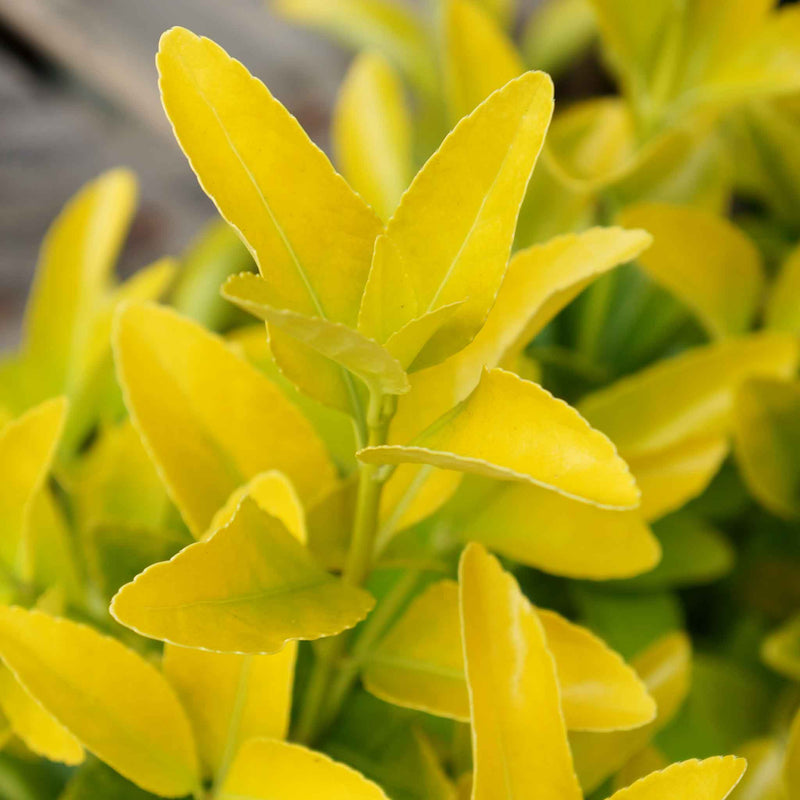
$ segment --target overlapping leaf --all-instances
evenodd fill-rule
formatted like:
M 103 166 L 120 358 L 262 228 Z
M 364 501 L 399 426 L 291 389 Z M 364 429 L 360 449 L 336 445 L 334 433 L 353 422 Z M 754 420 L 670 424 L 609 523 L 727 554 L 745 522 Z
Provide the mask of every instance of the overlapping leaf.
M 261 738 L 251 740 L 242 747 L 228 775 L 217 795 L 222 800 L 268 800 L 301 796 L 306 797 L 324 797 L 330 800 L 388 800 L 380 788 L 351 768 L 332 760 L 323 754 L 309 750 L 299 745 Z
M 502 570 L 498 562 L 478 545 L 470 545 L 463 554 L 459 572 L 460 605 L 473 734 L 474 778 L 472 800 L 496 800 L 500 797 L 517 800 L 565 800 L 582 796 L 573 768 L 560 701 L 560 693 L 555 664 L 546 643 L 544 630 L 535 611 L 522 594 L 513 578 Z
M 205 533 L 212 518 L 234 490 L 261 472 L 278 468 L 292 479 L 302 500 L 311 500 L 333 481 L 333 469 L 321 441 L 304 417 L 269 380 L 227 348 L 222 340 L 169 309 L 146 305 L 126 306 L 117 319 L 114 342 L 116 366 L 128 410 L 175 503 L 195 537 Z
M 692 760 L 674 764 L 661 771 L 652 773 L 628 787 L 620 790 L 612 795 L 612 800 L 666 800 L 677 797 L 690 797 L 694 800 L 724 800 L 740 780 L 746 768 L 746 760 L 731 756 L 706 759 L 702 761 Z
M 369 463 L 422 463 L 496 478 L 523 481 L 553 489 L 569 497 L 609 507 L 633 507 L 639 503 L 638 490 L 627 468 L 608 439 L 590 427 L 576 411 L 535 384 L 524 381 L 512 373 L 496 369 L 487 372 L 470 398 L 411 444 L 370 447 L 359 452 L 359 459 Z M 505 410 L 501 418 L 496 413 L 498 408 Z
M 373 340 L 363 336 L 352 328 L 342 324 L 328 321 L 320 317 L 306 316 L 287 309 L 276 308 L 270 304 L 271 292 L 267 281 L 249 272 L 229 278 L 222 288 L 223 296 L 240 307 L 325 357 L 341 365 L 363 381 L 374 394 L 402 394 L 409 390 L 408 379 L 401 365 L 389 351 Z
M 390 442 L 402 444 L 410 441 L 448 410 L 468 397 L 478 384 L 484 367 L 493 367 L 510 358 L 523 347 L 566 305 L 597 276 L 634 257 L 649 244 L 649 236 L 641 231 L 627 231 L 617 228 L 594 228 L 580 234 L 562 236 L 518 253 L 512 258 L 497 298 L 482 329 L 465 349 L 441 363 L 411 376 L 412 391 L 399 399 L 397 412 L 390 428 Z M 439 472 L 424 476 L 413 466 L 400 466 L 385 488 L 382 509 L 383 516 L 399 527 L 410 524 L 434 510 L 446 500 L 457 484 L 457 475 Z
M 527 73 L 498 90 L 454 129 L 416 177 L 384 232 L 378 239 L 359 315 L 359 330 L 382 343 L 408 323 L 453 302 L 463 302 L 452 317 L 438 329 L 417 358 L 417 368 L 438 362 L 467 345 L 482 325 L 502 281 L 510 251 L 520 203 L 543 142 L 552 111 L 552 83 L 543 73 Z
M 378 218 L 336 173 L 324 154 L 312 143 L 297 122 L 257 79 L 213 42 L 176 27 L 162 36 L 158 58 L 162 99 L 178 140 L 203 186 L 223 215 L 242 235 L 268 283 L 270 306 L 354 327 L 376 237 L 381 227 Z M 273 354 L 290 377 L 307 392 L 330 405 L 359 414 L 351 383 L 340 369 L 275 329 L 271 332 Z
M 144 635 L 186 647 L 198 647 L 223 653 L 274 654 L 292 640 L 315 639 L 340 633 L 363 619 L 374 603 L 368 592 L 341 582 L 315 564 L 309 553 L 278 520 L 260 509 L 253 500 L 244 499 L 232 521 L 205 541 L 188 546 L 170 561 L 151 566 L 118 593 L 112 602 L 111 611 L 117 620 Z
M 458 605 L 458 589 L 454 582 L 444 581 L 433 585 L 417 598 L 368 659 L 364 675 L 366 687 L 378 696 L 398 704 L 465 721 L 470 719 L 469 702 L 464 667 Z M 562 693 L 563 710 L 567 728 L 577 730 L 606 730 L 639 726 L 651 720 L 655 713 L 655 706 L 632 669 L 593 635 L 552 612 L 537 610 L 548 646 L 554 658 Z
M 580 503 L 543 488 L 518 482 L 502 482 L 470 477 L 463 482 L 449 509 L 453 516 L 455 530 L 464 541 L 476 541 L 514 560 L 557 575 L 594 580 L 629 577 L 651 570 L 659 561 L 661 550 L 657 540 L 643 520 L 639 509 L 628 511 L 603 509 L 586 503 Z
M 123 775 L 144 788 L 166 797 L 180 797 L 192 792 L 198 785 L 198 767 L 189 723 L 175 695 L 162 675 L 144 659 L 115 640 L 104 636 L 83 625 L 15 607 L 0 608 L 0 657 L 32 696 L 85 747 Z

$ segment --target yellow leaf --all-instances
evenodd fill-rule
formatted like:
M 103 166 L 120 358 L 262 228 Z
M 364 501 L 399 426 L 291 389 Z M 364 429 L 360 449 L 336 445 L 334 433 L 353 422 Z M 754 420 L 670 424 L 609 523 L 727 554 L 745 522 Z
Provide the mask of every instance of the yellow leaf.
M 201 761 L 207 774 L 217 783 L 223 780 L 239 750 L 247 740 L 259 736 L 280 739 L 285 737 L 288 726 L 297 645 L 291 643 L 274 655 L 247 655 L 216 653 L 166 644 L 164 654 L 164 672 L 174 687 L 192 723 Z
M 291 641 L 319 639 L 352 627 L 365 617 L 375 602 L 367 592 L 336 579 L 313 562 L 311 556 L 278 519 L 261 510 L 253 500 L 245 498 L 231 522 L 208 539 L 185 548 L 170 561 L 153 565 L 120 590 L 111 603 L 111 613 L 118 621 L 143 635 L 187 647 L 197 647 L 223 653 L 274 654 Z
M 363 673 L 366 688 L 376 696 L 396 704 L 463 721 L 470 720 L 469 701 L 465 676 L 458 606 L 458 587 L 453 581 L 442 581 L 431 586 L 418 596 L 369 657 Z M 650 721 L 655 716 L 655 706 L 638 677 L 621 658 L 587 630 L 571 623 L 556 613 L 536 609 L 555 663 L 562 694 L 562 707 L 567 728 L 573 730 L 608 730 L 638 726 Z
M 302 500 L 312 500 L 334 481 L 334 469 L 320 440 L 302 415 L 269 380 L 229 349 L 221 339 L 168 309 L 152 305 L 130 305 L 118 315 L 114 338 L 116 368 L 131 418 L 179 510 L 196 538 L 205 532 L 214 514 L 227 500 L 232 492 L 257 474 L 274 468 L 283 471 L 293 482 Z
M 42 403 L 0 429 L 0 467 L 2 474 L 0 481 L 0 556 L 7 569 L 15 570 L 19 567 L 20 547 L 24 540 L 34 498 L 42 486 L 49 471 L 63 426 L 67 408 L 66 398 L 57 398 Z
M 798 800 L 800 797 L 800 712 L 798 712 L 795 717 L 791 727 L 791 731 L 787 745 L 783 775 L 788 800 Z
M 464 301 L 452 317 L 438 329 L 417 358 L 417 369 L 438 362 L 467 345 L 483 324 L 505 273 L 520 204 L 547 130 L 552 111 L 552 82 L 544 73 L 527 73 L 496 92 L 455 128 L 415 178 L 385 230 L 377 240 L 371 270 L 362 301 L 359 322 L 360 331 L 382 343 L 410 321 L 454 302 Z
M 483 327 L 468 346 L 442 363 L 411 376 L 412 391 L 399 398 L 397 411 L 390 428 L 389 443 L 408 443 L 449 409 L 466 398 L 477 386 L 484 367 L 494 367 L 517 353 L 565 306 L 596 277 L 635 256 L 650 243 L 649 235 L 641 231 L 627 231 L 617 228 L 594 228 L 579 234 L 569 234 L 519 252 L 512 258 L 495 302 Z M 394 518 L 396 529 L 412 524 L 437 508 L 455 489 L 459 476 L 437 471 L 420 479 L 420 470 L 412 466 L 401 466 L 387 483 L 382 500 L 382 516 L 387 520 Z
M 784 262 L 770 292 L 765 313 L 767 326 L 772 329 L 791 332 L 796 334 L 800 333 L 800 246 L 796 246 L 789 255 Z
M 631 758 L 645 747 L 658 730 L 664 727 L 674 716 L 688 693 L 690 681 L 691 651 L 688 638 L 684 634 L 672 633 L 658 640 L 632 661 L 631 665 L 643 681 L 649 693 L 657 705 L 657 718 L 647 725 L 628 731 L 614 731 L 605 733 L 577 732 L 570 735 L 570 744 L 575 761 L 576 770 L 585 793 L 590 794 L 607 778 L 625 765 Z
M 51 227 L 43 243 L 36 275 L 25 315 L 23 348 L 25 356 L 35 374 L 36 385 L 34 402 L 59 393 L 71 393 L 85 375 L 86 361 L 95 315 L 100 311 L 111 282 L 111 271 L 128 230 L 135 207 L 137 191 L 136 179 L 130 171 L 118 169 L 107 172 L 88 184 L 70 200 Z
M 764 289 L 763 267 L 761 257 L 753 242 L 737 228 L 725 219 L 701 209 L 657 203 L 645 203 L 627 207 L 618 217 L 623 226 L 644 228 L 654 236 L 654 245 L 639 257 L 639 263 L 651 277 L 691 308 L 710 335 L 718 338 L 745 333 L 751 326 Z
M 729 432 L 734 392 L 743 380 L 753 377 L 789 377 L 797 370 L 798 344 L 793 336 L 779 333 L 761 333 L 696 348 L 645 369 L 587 397 L 578 404 L 579 410 L 587 420 L 611 438 L 624 458 L 631 459 L 663 449 L 700 434 L 709 436 Z
M 724 800 L 740 780 L 746 768 L 747 762 L 743 759 L 731 756 L 710 758 L 702 761 L 692 760 L 674 764 L 659 772 L 654 772 L 631 785 L 614 793 L 610 800 L 673 800 L 677 798 L 691 798 L 691 800 Z
M 240 233 L 268 282 L 270 306 L 355 327 L 360 300 L 369 269 L 374 241 L 382 226 L 376 216 L 335 171 L 325 155 L 309 139 L 298 123 L 258 80 L 216 44 L 181 28 L 173 28 L 162 36 L 157 60 L 163 104 L 180 144 L 206 193 L 212 198 L 225 219 Z M 357 413 L 350 394 L 349 378 L 333 365 L 273 329 L 273 354 L 295 382 L 311 381 L 302 388 L 330 404 Z
M 142 657 L 113 639 L 103 636 L 87 626 L 16 607 L 1 607 L 0 612 L 0 657 L 32 696 L 88 750 L 142 788 L 166 797 L 180 797 L 196 790 L 199 781 L 197 762 L 189 723 L 175 695 L 164 677 Z
M 700 435 L 683 440 L 672 446 L 636 457 L 628 457 L 628 463 L 642 493 L 642 501 L 639 512 L 645 520 L 652 522 L 681 507 L 690 500 L 702 493 L 718 471 L 729 451 L 726 435 L 713 434 L 709 436 Z
M 658 541 L 643 521 L 639 509 L 628 511 L 602 509 L 585 503 L 578 503 L 555 492 L 522 483 L 467 479 L 453 502 L 457 509 L 455 513 L 455 530 L 464 541 L 476 541 L 514 560 L 552 574 L 581 579 L 601 580 L 630 577 L 652 569 L 659 561 L 661 551 Z
M 614 791 L 624 788 L 653 772 L 662 770 L 670 766 L 669 762 L 663 754 L 653 745 L 648 745 L 628 761 L 614 776 L 612 786 Z
M 234 491 L 226 503 L 217 513 L 210 524 L 208 534 L 212 534 L 229 523 L 233 518 L 243 498 L 247 496 L 251 497 L 262 510 L 275 517 L 304 545 L 307 541 L 305 515 L 301 502 L 291 482 L 283 473 L 273 470 L 258 475 L 245 485 Z
M 514 46 L 487 9 L 472 0 L 446 0 L 444 8 L 444 44 L 443 65 L 447 98 L 451 118 L 454 123 L 469 113 L 493 92 L 523 73 L 525 69 L 521 59 Z
M 746 483 L 753 495 L 768 509 L 779 516 L 791 519 L 800 516 L 800 381 L 752 380 L 742 385 L 737 393 L 734 408 L 734 438 L 736 458 Z
M 218 653 L 166 644 L 164 652 L 164 672 L 175 688 L 192 722 L 200 757 L 206 771 L 217 785 L 223 780 L 242 744 L 253 737 L 285 738 L 289 724 L 297 647 L 296 642 L 290 642 L 279 652 L 272 655 L 247 655 Z M 228 502 L 217 514 L 210 528 L 211 533 L 231 521 L 244 497 L 251 497 L 260 508 L 280 520 L 299 542 L 306 543 L 306 531 L 303 509 L 292 485 L 282 473 L 272 471 L 260 475 L 232 495 Z
M 344 367 L 360 379 L 375 394 L 402 394 L 409 390 L 408 378 L 402 366 L 389 351 L 373 340 L 342 324 L 328 321 L 320 317 L 308 316 L 270 305 L 271 292 L 267 281 L 251 273 L 242 273 L 227 280 L 221 290 L 224 297 L 246 311 L 268 323 L 271 330 L 277 329 L 328 359 Z
M 324 754 L 309 750 L 299 745 L 261 738 L 249 741 L 241 749 L 228 776 L 217 795 L 220 800 L 275 800 L 279 798 L 324 798 L 328 800 L 387 800 L 386 796 L 379 787 L 351 768 L 334 761 Z
M 33 698 L 8 669 L 0 665 L 0 707 L 8 721 L 14 734 L 20 738 L 30 750 L 51 760 L 72 765 L 83 762 L 84 754 L 82 746 L 69 731 L 56 720 Z
M 546 642 L 544 630 L 536 612 L 521 592 L 512 576 L 504 572 L 497 561 L 478 545 L 472 544 L 463 553 L 459 569 L 459 590 L 466 670 L 469 688 L 472 725 L 474 774 L 473 800 L 497 800 L 501 797 L 517 800 L 565 800 L 582 798 L 568 745 L 555 664 Z
M 403 85 L 389 63 L 381 56 L 373 52 L 358 54 L 353 62 L 341 87 L 332 122 L 333 146 L 339 168 L 352 187 L 372 206 L 383 221 L 387 221 L 395 211 L 402 195 L 413 177 L 411 116 L 405 100 Z
M 421 22 L 411 10 L 391 0 L 338 0 L 332 3 L 327 0 L 272 0 L 271 8 L 288 19 L 320 29 L 356 50 L 375 49 L 399 68 L 403 70 L 421 91 L 430 93 L 435 90 L 437 80 L 436 67 L 431 56 L 429 38 Z
M 587 424 L 575 410 L 540 387 L 504 370 L 497 369 L 485 372 L 479 385 L 467 401 L 443 418 L 413 444 L 370 447 L 359 451 L 358 456 L 364 462 L 381 464 L 422 463 L 501 479 L 523 481 L 558 491 L 565 496 L 607 507 L 633 507 L 639 503 L 639 493 L 627 466 L 619 457 L 610 441 Z M 504 412 L 499 418 L 496 410 L 501 408 Z

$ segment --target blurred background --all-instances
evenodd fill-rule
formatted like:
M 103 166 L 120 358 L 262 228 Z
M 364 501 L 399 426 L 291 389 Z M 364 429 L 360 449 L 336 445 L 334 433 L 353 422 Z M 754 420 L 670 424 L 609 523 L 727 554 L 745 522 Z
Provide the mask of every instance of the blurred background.
M 328 114 L 349 57 L 320 37 L 287 25 L 270 14 L 261 0 L 0 0 L 0 350 L 16 343 L 24 300 L 33 272 L 41 237 L 63 203 L 86 181 L 112 165 L 132 167 L 140 178 L 142 195 L 138 215 L 119 268 L 123 275 L 162 255 L 180 253 L 215 210 L 200 190 L 173 138 L 159 101 L 154 57 L 160 32 L 178 23 L 213 38 L 251 68 L 296 115 L 315 140 L 325 146 Z

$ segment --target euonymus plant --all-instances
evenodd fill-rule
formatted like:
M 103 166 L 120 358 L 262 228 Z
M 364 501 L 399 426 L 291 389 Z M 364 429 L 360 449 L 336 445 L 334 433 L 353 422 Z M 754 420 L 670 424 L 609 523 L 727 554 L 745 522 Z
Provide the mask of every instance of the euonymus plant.
M 800 14 L 760 0 L 631 3 L 559 0 L 542 9 L 524 35 L 527 64 L 563 75 L 598 35 L 621 96 L 577 102 L 552 118 L 554 89 L 546 72 L 529 70 L 507 34 L 516 10 L 504 0 L 440 0 L 416 14 L 389 0 L 277 0 L 277 11 L 332 32 L 359 49 L 334 110 L 333 143 L 338 172 L 269 90 L 216 44 L 179 27 L 164 33 L 157 58 L 163 104 L 182 151 L 221 215 L 181 260 L 161 260 L 120 285 L 111 274 L 135 209 L 136 179 L 123 169 L 106 173 L 84 187 L 65 207 L 44 239 L 19 351 L 0 361 L 0 722 L 0 794 L 10 800 L 175 797 L 215 800 L 578 800 L 722 800 L 735 788 L 739 800 L 800 799 L 800 721 L 790 731 L 799 681 L 800 489 L 800 248 L 797 98 L 800 94 Z

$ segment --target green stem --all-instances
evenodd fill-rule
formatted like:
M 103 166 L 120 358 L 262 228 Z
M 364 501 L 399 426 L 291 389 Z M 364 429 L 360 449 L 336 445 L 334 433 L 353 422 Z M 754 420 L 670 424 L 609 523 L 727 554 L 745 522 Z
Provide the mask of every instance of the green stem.
M 342 579 L 351 585 L 360 586 L 364 584 L 372 567 L 375 539 L 378 526 L 380 498 L 384 480 L 378 465 L 362 464 L 359 468 L 359 483 L 353 532 Z M 295 738 L 302 743 L 310 744 L 319 737 L 325 721 L 323 715 L 332 682 L 345 654 L 349 636 L 342 634 L 318 644 L 315 651 L 316 657 L 295 732 Z M 371 394 L 367 418 L 368 428 L 368 446 L 379 446 L 386 442 L 388 426 L 394 411 L 394 398 L 386 400 L 378 394 Z

